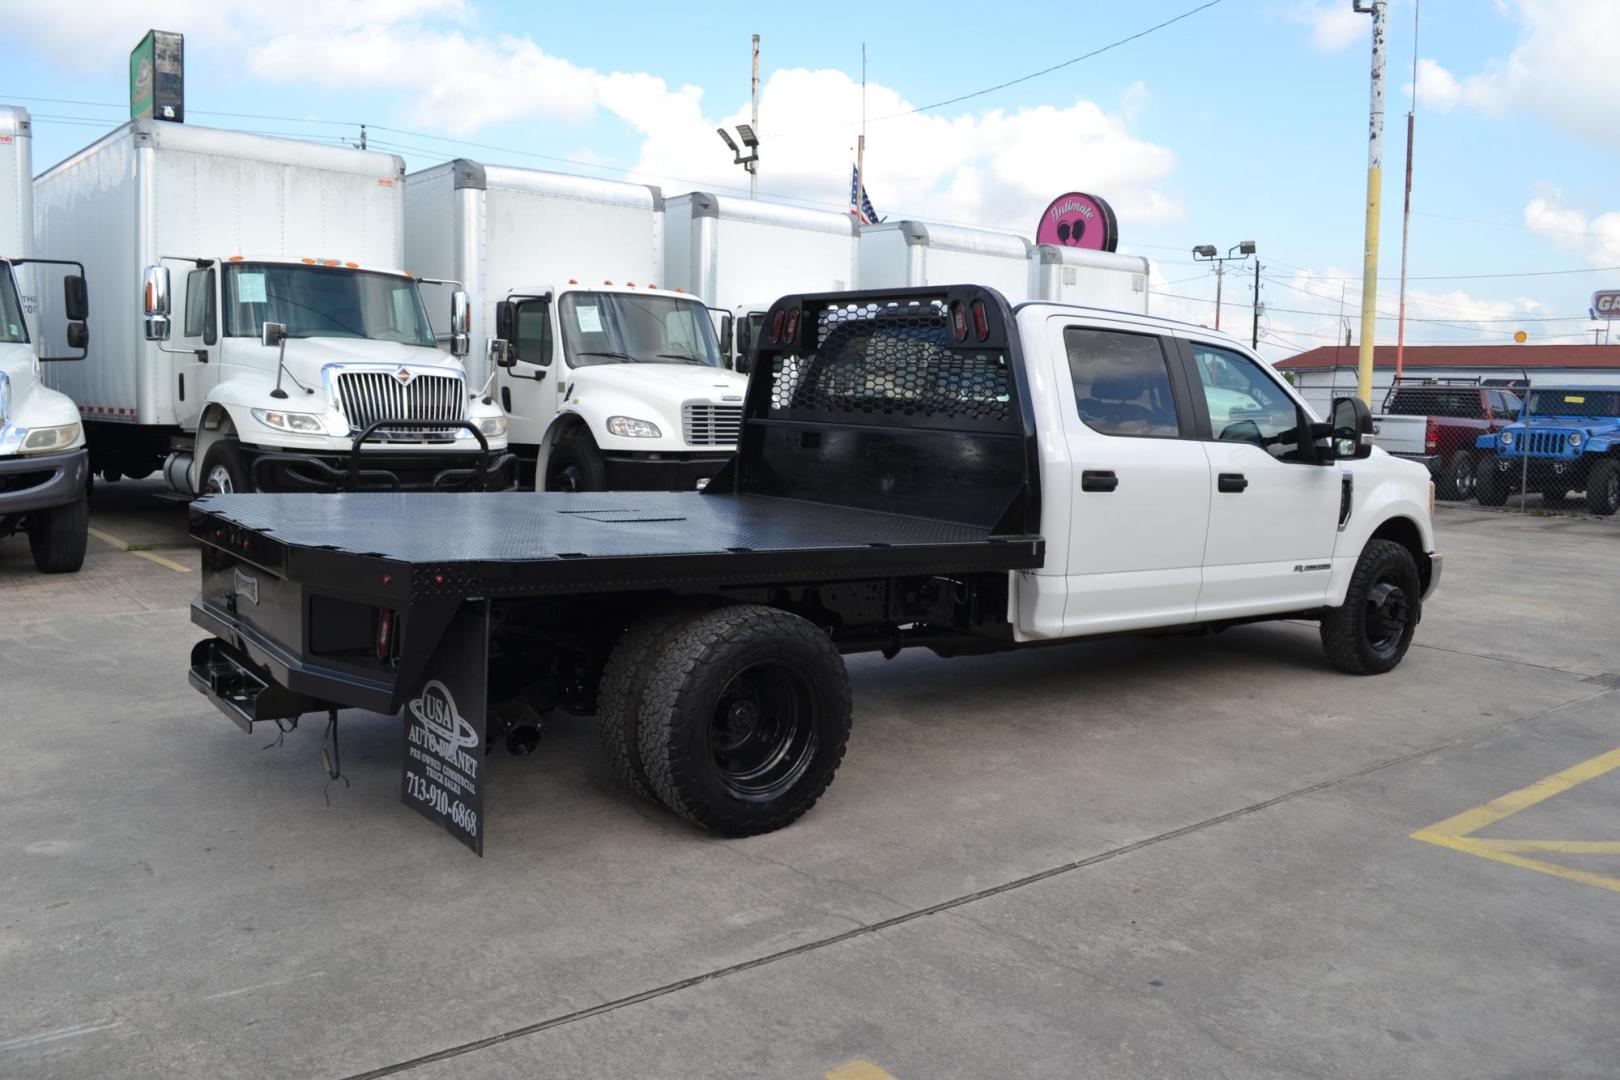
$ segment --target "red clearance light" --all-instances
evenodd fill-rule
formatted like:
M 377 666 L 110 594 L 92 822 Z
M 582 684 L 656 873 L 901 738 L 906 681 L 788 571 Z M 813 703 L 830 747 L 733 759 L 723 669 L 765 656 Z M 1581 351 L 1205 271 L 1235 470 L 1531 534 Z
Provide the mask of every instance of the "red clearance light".
M 800 309 L 794 306 L 787 315 L 784 339 L 790 341 L 795 339 L 798 333 L 800 317 Z
M 950 305 L 950 313 L 953 336 L 959 341 L 965 341 L 967 336 L 967 321 L 965 308 L 960 301 L 952 301 Z
M 567 284 L 573 285 L 577 285 L 578 283 L 577 279 L 570 278 Z
M 976 335 L 981 342 L 989 337 L 989 329 L 986 309 L 982 299 L 975 299 L 970 306 Z
M 237 255 L 229 257 L 228 261 L 233 262 L 238 262 L 243 261 L 244 256 L 240 255 Z
M 386 661 L 391 651 L 393 626 L 395 613 L 392 609 L 380 609 L 379 626 L 377 642 L 377 658 Z
M 770 329 L 770 335 L 773 343 L 781 341 L 784 318 L 784 313 L 782 309 L 776 309 L 772 315 Z

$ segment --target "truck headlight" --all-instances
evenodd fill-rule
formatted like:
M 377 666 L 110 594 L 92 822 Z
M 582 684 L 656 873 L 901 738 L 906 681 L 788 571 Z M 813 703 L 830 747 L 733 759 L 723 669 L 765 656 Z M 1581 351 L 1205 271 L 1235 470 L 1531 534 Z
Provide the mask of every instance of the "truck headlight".
M 78 421 L 64 425 L 34 428 L 28 431 L 19 450 L 23 453 L 43 453 L 67 448 L 73 445 L 80 436 L 81 428 Z
M 1513 432 L 1504 430 L 1498 436 L 1498 441 L 1501 446 L 1511 448 L 1515 442 Z
M 277 429 L 294 433 L 325 434 L 325 428 L 319 416 L 315 414 L 288 412 L 255 408 L 251 410 L 253 417 L 264 425 Z
M 1584 444 L 1584 437 L 1579 433 L 1572 433 L 1568 439 L 1568 446 L 1572 449 L 1578 449 Z
M 640 438 L 661 438 L 661 431 L 658 426 L 648 421 L 622 416 L 609 417 L 606 426 L 610 434 L 621 437 Z
M 504 415 L 482 418 L 478 423 L 479 431 L 487 437 L 502 437 L 506 435 L 508 428 L 508 418 Z

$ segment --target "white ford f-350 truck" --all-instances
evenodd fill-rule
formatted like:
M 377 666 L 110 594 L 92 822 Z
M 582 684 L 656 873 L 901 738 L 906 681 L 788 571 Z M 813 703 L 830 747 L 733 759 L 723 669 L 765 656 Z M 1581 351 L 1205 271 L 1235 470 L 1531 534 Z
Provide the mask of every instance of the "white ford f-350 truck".
M 191 615 L 211 636 L 196 646 L 190 680 L 241 726 L 351 707 L 404 715 L 403 800 L 475 848 L 483 844 L 484 747 L 494 738 L 532 750 L 533 736 L 507 730 L 513 704 L 596 713 L 608 758 L 629 785 L 694 823 L 728 836 L 765 832 L 796 820 L 828 789 L 850 734 L 851 697 L 841 654 L 922 646 L 948 657 L 1130 631 L 1205 633 L 1263 619 L 1315 620 L 1330 666 L 1353 674 L 1384 674 L 1401 663 L 1440 576 L 1427 471 L 1374 448 L 1369 411 L 1357 399 L 1338 399 L 1324 422 L 1248 348 L 1220 334 L 1163 319 L 1040 302 L 1011 307 L 992 288 L 964 286 L 787 296 L 771 305 L 747 393 L 738 452 L 702 492 L 571 495 L 339 495 L 341 513 L 314 513 L 285 496 L 211 498 L 192 507 L 192 534 L 203 544 L 202 585 Z
M 43 364 L 85 358 L 87 302 L 82 266 L 54 260 L 28 258 L 33 248 L 30 151 L 32 122 L 21 107 L 0 106 L 0 539 L 18 532 L 26 533 L 36 567 L 47 573 L 74 572 L 82 565 L 88 537 L 87 485 L 88 460 L 83 429 L 73 401 L 42 383 Z
M 86 362 L 52 369 L 50 383 L 73 397 L 90 432 L 91 468 L 105 479 L 144 477 L 161 468 L 175 491 L 324 490 L 357 485 L 425 489 L 503 486 L 506 417 L 463 371 L 470 319 L 464 294 L 451 294 L 441 349 L 417 280 L 403 271 L 403 162 L 397 156 L 150 120 L 128 123 L 39 176 L 33 184 L 41 245 L 84 263 L 102 296 L 90 321 L 95 343 Z
M 494 370 L 495 395 L 510 417 L 509 443 L 536 490 L 692 490 L 719 469 L 734 449 L 745 378 L 725 367 L 717 332 L 701 298 L 663 287 L 664 201 L 658 189 L 642 185 L 456 160 L 406 177 L 407 262 L 417 271 L 466 282 L 481 330 L 506 342 L 498 357 L 489 357 L 484 338 L 474 335 L 472 356 Z

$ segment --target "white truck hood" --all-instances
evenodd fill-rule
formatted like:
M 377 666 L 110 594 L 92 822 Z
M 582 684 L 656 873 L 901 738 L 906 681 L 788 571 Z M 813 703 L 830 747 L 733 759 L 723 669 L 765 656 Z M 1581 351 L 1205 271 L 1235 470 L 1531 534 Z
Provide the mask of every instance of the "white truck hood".
M 37 363 L 30 345 L 16 343 L 0 344 L 0 374 L 9 384 L 8 401 L 0 418 L 0 427 L 27 428 L 58 426 L 76 422 L 80 419 L 77 407 L 67 396 L 43 385 L 37 376 Z M 75 445 L 82 444 L 82 436 Z
M 727 369 L 686 364 L 616 363 L 581 367 L 568 372 L 563 410 L 583 416 L 602 449 L 638 452 L 681 452 L 710 450 L 721 444 L 729 451 L 729 444 L 687 443 L 684 432 L 683 405 L 706 404 L 741 410 L 748 377 Z M 617 415 L 653 423 L 660 431 L 659 438 L 622 438 L 609 435 L 606 422 Z
M 322 368 L 334 364 L 374 364 L 395 365 L 412 370 L 432 371 L 437 374 L 461 374 L 462 368 L 458 361 L 440 350 L 392 342 L 353 338 L 300 338 L 287 340 L 285 357 L 288 368 L 302 381 L 319 380 Z M 259 351 L 270 370 L 274 371 L 275 351 L 251 342 L 248 347 Z

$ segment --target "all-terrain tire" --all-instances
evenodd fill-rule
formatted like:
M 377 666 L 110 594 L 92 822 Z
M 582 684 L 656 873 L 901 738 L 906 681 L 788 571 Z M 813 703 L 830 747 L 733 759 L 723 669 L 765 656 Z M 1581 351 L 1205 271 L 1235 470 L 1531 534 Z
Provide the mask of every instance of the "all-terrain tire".
M 243 460 L 238 441 L 233 438 L 221 438 L 210 447 L 204 458 L 197 477 L 198 495 L 224 493 L 244 493 L 253 491 L 252 481 Z
M 828 788 L 845 753 L 851 722 L 850 691 L 844 661 L 825 633 L 797 615 L 758 605 L 733 605 L 697 614 L 672 627 L 655 656 L 644 696 L 640 727 L 641 753 L 649 782 L 662 802 L 688 821 L 726 837 L 754 835 L 785 827 L 807 812 Z
M 88 537 L 88 496 L 82 495 L 73 502 L 30 514 L 26 527 L 32 556 L 38 570 L 44 573 L 74 573 L 81 568 L 85 557 Z
M 1490 457 L 1485 457 L 1480 460 L 1476 477 L 1475 496 L 1480 504 L 1486 506 L 1499 506 L 1505 503 L 1510 493 L 1510 484 L 1495 467 L 1495 460 Z
M 1611 516 L 1620 510 L 1620 460 L 1610 457 L 1597 462 L 1590 470 L 1586 484 L 1586 499 L 1588 508 L 1592 513 L 1603 516 Z
M 1331 664 L 1350 674 L 1369 675 L 1386 673 L 1398 665 L 1408 649 L 1421 615 L 1421 585 L 1415 558 L 1407 548 L 1393 540 L 1370 540 L 1356 563 L 1344 605 L 1326 610 L 1321 619 L 1320 632 L 1323 647 Z
M 598 730 L 605 756 L 612 771 L 637 794 L 655 802 L 660 801 L 649 780 L 642 760 L 640 740 L 640 716 L 654 654 L 675 625 L 702 608 L 700 604 L 676 602 L 649 612 L 631 625 L 615 645 L 606 664 L 597 695 Z
M 552 449 L 547 461 L 544 490 L 553 491 L 594 492 L 607 490 L 606 465 L 601 452 L 587 433 L 564 435 Z
M 1457 450 L 1446 462 L 1441 472 L 1435 479 L 1437 498 L 1464 501 L 1472 497 L 1478 476 L 1478 465 L 1473 454 L 1466 450 Z

